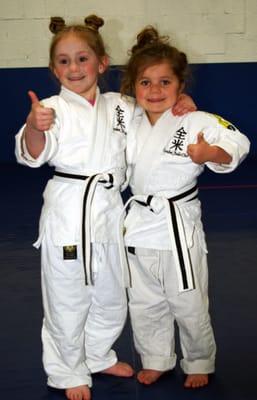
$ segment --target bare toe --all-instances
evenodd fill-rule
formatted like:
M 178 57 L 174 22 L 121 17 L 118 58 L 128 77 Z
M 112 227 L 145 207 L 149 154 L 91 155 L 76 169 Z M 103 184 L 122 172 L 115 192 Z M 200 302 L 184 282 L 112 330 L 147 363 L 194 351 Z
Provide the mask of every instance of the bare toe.
M 208 385 L 209 380 L 208 375 L 209 374 L 189 374 L 186 379 L 184 385 L 184 387 L 189 388 L 197 388 L 202 387 Z
M 102 371 L 102 373 L 122 377 L 131 377 L 134 375 L 134 371 L 132 367 L 128 364 L 124 362 L 117 362 L 117 363 L 110 367 Z
M 65 393 L 68 400 L 90 400 L 91 398 L 90 390 L 88 386 L 86 385 L 82 385 L 75 387 L 66 389 Z
M 149 369 L 143 369 L 137 374 L 137 378 L 140 383 L 147 385 L 149 385 L 157 381 L 164 372 L 165 371 L 161 371 Z

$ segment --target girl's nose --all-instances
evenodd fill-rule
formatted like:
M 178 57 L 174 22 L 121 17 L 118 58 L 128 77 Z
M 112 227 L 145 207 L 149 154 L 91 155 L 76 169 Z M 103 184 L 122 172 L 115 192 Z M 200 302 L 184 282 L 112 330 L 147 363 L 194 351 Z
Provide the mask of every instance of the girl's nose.
M 157 84 L 152 84 L 151 87 L 151 91 L 155 93 L 156 93 L 160 92 L 161 88 L 160 84 L 156 83 Z
M 74 61 L 75 62 L 71 62 L 70 65 L 70 70 L 72 71 L 76 71 L 78 68 L 78 64 Z

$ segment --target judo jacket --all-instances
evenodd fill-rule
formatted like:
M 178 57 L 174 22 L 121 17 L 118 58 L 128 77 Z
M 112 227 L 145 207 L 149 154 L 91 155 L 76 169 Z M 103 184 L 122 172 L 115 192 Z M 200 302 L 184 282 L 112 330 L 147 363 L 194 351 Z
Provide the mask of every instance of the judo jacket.
M 101 95 L 97 89 L 96 101 L 93 106 L 84 98 L 62 87 L 59 95 L 48 98 L 42 101 L 43 106 L 53 108 L 55 112 L 55 122 L 49 131 L 45 132 L 46 141 L 44 150 L 36 160 L 28 154 L 23 136 L 23 127 L 16 136 L 16 156 L 19 163 L 35 168 L 47 163 L 54 168 L 60 175 L 71 174 L 90 177 L 98 175 L 99 179 L 90 202 L 90 234 L 91 242 L 108 243 L 117 243 L 117 237 L 115 227 L 122 205 L 120 190 L 125 181 L 126 164 L 125 159 L 126 135 L 134 110 L 134 101 L 124 101 L 118 93 L 108 93 Z M 40 219 L 39 237 L 34 246 L 39 247 L 47 220 L 52 228 L 52 238 L 55 245 L 65 246 L 78 244 L 81 239 L 81 223 L 83 215 L 82 203 L 85 190 L 85 181 L 78 179 L 67 179 L 61 176 L 56 176 L 49 180 L 43 194 L 44 203 Z

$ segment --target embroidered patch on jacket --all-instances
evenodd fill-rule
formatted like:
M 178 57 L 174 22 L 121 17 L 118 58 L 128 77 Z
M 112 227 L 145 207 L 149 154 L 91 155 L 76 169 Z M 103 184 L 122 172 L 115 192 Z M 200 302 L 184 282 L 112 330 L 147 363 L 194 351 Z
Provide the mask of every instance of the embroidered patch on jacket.
M 115 118 L 114 131 L 117 131 L 122 133 L 126 135 L 126 132 L 124 118 L 124 111 L 118 104 L 117 107 L 115 109 Z
M 216 114 L 210 114 L 213 115 L 218 121 L 218 123 L 224 127 L 233 131 L 236 131 L 236 129 L 234 125 L 233 125 L 228 121 L 224 119 L 220 116 Z
M 185 141 L 187 133 L 184 128 L 185 127 L 182 127 L 176 131 L 174 136 L 172 138 L 167 144 L 163 150 L 166 153 L 173 155 L 185 157 L 189 157 L 188 156 L 185 146 L 186 146 Z
M 75 245 L 71 245 L 67 246 L 63 246 L 63 259 L 66 260 L 73 260 L 77 259 L 77 246 Z

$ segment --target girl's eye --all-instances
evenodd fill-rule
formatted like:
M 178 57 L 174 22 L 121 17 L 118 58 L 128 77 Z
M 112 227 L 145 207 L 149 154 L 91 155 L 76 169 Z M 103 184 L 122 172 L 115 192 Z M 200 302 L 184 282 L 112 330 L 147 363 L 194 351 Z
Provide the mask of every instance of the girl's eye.
M 163 86 L 167 86 L 172 82 L 170 80 L 166 79 L 165 79 L 161 81 L 161 82 Z
M 149 81 L 147 80 L 141 80 L 140 83 L 141 86 L 145 86 L 149 85 Z
M 79 59 L 80 62 L 86 62 L 88 59 L 88 57 L 84 56 L 80 56 Z
M 59 61 L 59 64 L 64 64 L 64 65 L 68 63 L 68 60 L 66 59 L 59 59 L 58 63 Z

